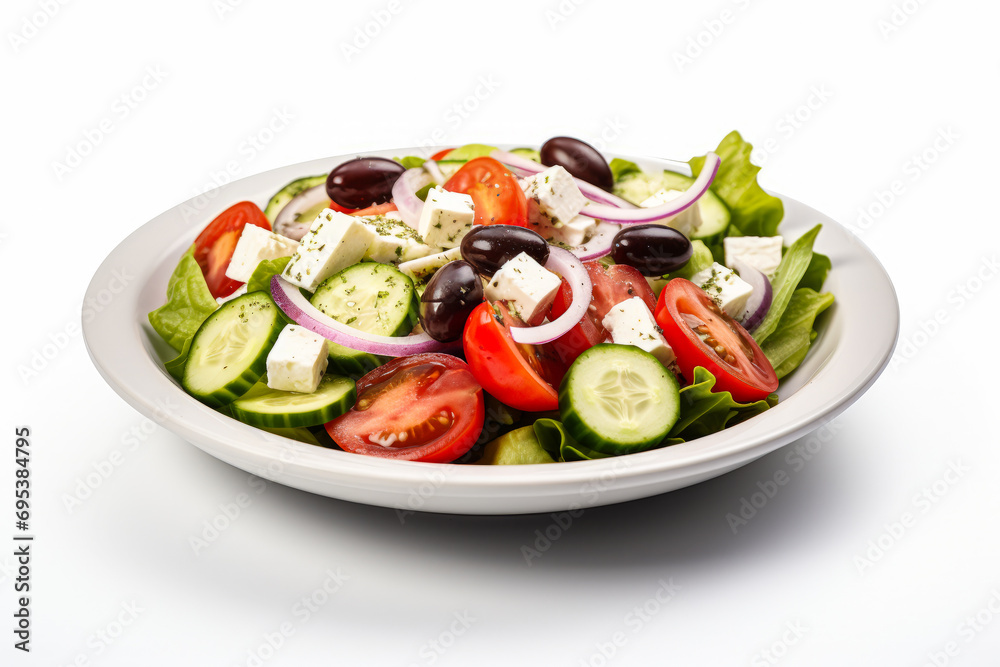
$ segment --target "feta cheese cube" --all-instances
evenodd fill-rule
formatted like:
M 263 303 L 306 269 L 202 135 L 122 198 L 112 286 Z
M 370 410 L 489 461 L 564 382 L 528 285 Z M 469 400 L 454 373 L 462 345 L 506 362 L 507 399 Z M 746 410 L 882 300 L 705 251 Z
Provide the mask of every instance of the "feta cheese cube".
M 356 217 L 325 208 L 312 224 L 283 272 L 283 277 L 294 284 L 312 293 L 328 277 L 360 261 L 374 240 L 375 233 Z
M 573 247 L 583 244 L 593 233 L 597 225 L 597 220 L 586 216 L 578 215 L 558 227 L 554 226 L 548 219 L 542 216 L 534 220 L 529 219 L 529 227 L 538 233 L 549 242 Z
M 587 202 L 571 174 L 563 166 L 557 165 L 521 180 L 520 184 L 529 202 L 529 216 L 536 212 L 549 219 L 554 226 L 558 227 L 568 222 L 582 211 Z
M 615 344 L 635 346 L 650 353 L 666 366 L 675 360 L 675 354 L 664 337 L 646 303 L 639 297 L 632 297 L 612 307 L 601 323 L 609 331 Z
M 733 260 L 738 259 L 759 270 L 770 278 L 774 275 L 781 261 L 783 240 L 782 236 L 767 237 L 746 236 L 742 237 L 726 237 L 723 241 L 726 265 L 733 269 Z
M 299 246 L 298 242 L 252 224 L 246 224 L 237 243 L 230 261 L 225 273 L 227 277 L 240 282 L 247 282 L 258 265 L 262 261 L 292 256 Z
M 475 217 L 473 200 L 469 195 L 447 191 L 437 185 L 428 192 L 418 224 L 417 230 L 426 244 L 444 248 L 453 248 L 458 246 L 465 235 L 471 228 Z
M 267 386 L 272 389 L 305 393 L 315 392 L 328 365 L 328 340 L 298 325 L 286 325 L 280 333 L 266 360 L 267 376 Z
M 504 264 L 485 287 L 485 296 L 491 301 L 502 300 L 506 302 L 511 312 L 525 322 L 533 325 L 538 323 L 554 300 L 561 284 L 559 276 L 547 270 L 526 253 L 522 252 Z
M 690 239 L 702 224 L 699 204 L 695 203 L 677 215 L 657 221 L 657 223 L 676 229 Z M 645 200 L 639 205 L 646 208 L 658 206 L 669 202 L 681 195 L 682 191 L 676 190 L 661 189 Z
M 415 288 L 419 289 L 425 286 L 435 272 L 449 262 L 461 259 L 461 248 L 453 248 L 448 250 L 401 263 L 398 267 L 401 272 L 410 277 L 414 284 Z
M 711 298 L 719 305 L 721 309 L 733 318 L 738 318 L 742 315 L 748 299 L 754 289 L 727 267 L 716 262 L 709 267 L 693 275 L 690 280 L 708 293 Z
M 247 286 L 245 282 L 244 284 L 239 287 L 231 294 L 227 296 L 221 297 L 217 297 L 216 300 L 220 306 L 229 301 L 234 299 L 247 293 Z
M 424 244 L 418 233 L 399 219 L 392 218 L 388 216 L 367 216 L 359 218 L 375 235 L 372 243 L 364 256 L 376 262 L 396 264 L 400 262 L 419 258 L 431 253 L 432 248 Z

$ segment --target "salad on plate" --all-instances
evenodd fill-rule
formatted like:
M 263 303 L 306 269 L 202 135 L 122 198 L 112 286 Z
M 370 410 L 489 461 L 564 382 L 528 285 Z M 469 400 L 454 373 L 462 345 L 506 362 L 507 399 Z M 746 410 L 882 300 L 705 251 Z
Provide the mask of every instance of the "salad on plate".
M 749 144 L 733 131 L 713 152 L 689 160 L 690 173 L 644 170 L 631 161 L 604 158 L 594 147 L 571 137 L 554 137 L 540 147 L 507 151 L 478 143 L 441 151 L 430 157 L 357 157 L 323 173 L 286 184 L 262 208 L 250 201 L 237 202 L 211 221 L 181 258 L 168 283 L 166 303 L 148 315 L 153 329 L 178 353 L 164 365 L 189 395 L 236 420 L 300 441 L 366 456 L 423 462 L 498 465 L 566 462 L 624 455 L 683 443 L 747 420 L 776 405 L 779 381 L 801 364 L 817 334 L 816 319 L 835 299 L 821 289 L 831 267 L 829 258 L 812 250 L 819 225 L 793 241 L 779 235 L 783 203 L 759 187 Z

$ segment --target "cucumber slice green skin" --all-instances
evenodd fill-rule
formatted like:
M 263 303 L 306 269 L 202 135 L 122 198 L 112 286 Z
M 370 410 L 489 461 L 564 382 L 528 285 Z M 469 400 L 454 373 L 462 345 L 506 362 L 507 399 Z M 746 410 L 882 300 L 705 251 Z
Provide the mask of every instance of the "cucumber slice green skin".
M 364 262 L 349 267 L 330 277 L 319 286 L 310 301 L 320 311 L 342 323 L 369 333 L 390 336 L 406 336 L 418 322 L 419 301 L 410 278 L 391 265 L 372 262 Z
M 514 148 L 509 152 L 531 160 L 540 164 L 541 164 L 540 153 L 538 150 L 531 148 Z
M 568 433 L 582 445 L 609 455 L 622 455 L 648 450 L 662 443 L 679 417 L 680 407 L 679 386 L 677 380 L 654 356 L 634 346 L 599 344 L 580 355 L 570 368 L 562 382 L 559 393 L 560 418 Z
M 243 295 L 224 304 L 206 319 L 193 338 L 181 383 L 188 393 L 209 406 L 220 407 L 230 404 L 254 386 L 265 372 L 267 356 L 285 324 L 280 310 L 267 293 L 261 291 Z
M 692 178 L 675 172 L 665 171 L 661 173 L 632 173 L 622 178 L 614 187 L 614 193 L 638 205 L 642 201 L 661 189 L 686 190 L 695 182 Z M 702 223 L 697 232 L 692 235 L 692 239 L 701 239 L 710 244 L 722 238 L 729 225 L 731 213 L 727 205 L 710 189 L 698 202 Z
M 438 166 L 441 170 L 443 175 L 446 179 L 449 178 L 463 166 L 466 164 L 467 160 L 461 160 L 443 159 L 436 162 Z
M 327 372 L 346 376 L 357 379 L 385 363 L 391 358 L 384 357 L 353 349 L 333 342 L 329 342 L 329 358 Z
M 265 217 L 273 224 L 279 212 L 296 196 L 302 192 L 325 182 L 328 175 L 317 175 L 319 176 L 306 177 L 298 179 L 289 183 L 272 196 L 264 210 Z
M 354 405 L 356 397 L 355 382 L 348 378 L 329 374 L 323 376 L 316 392 L 306 394 L 270 389 L 264 382 L 259 382 L 244 395 L 233 402 L 230 408 L 233 417 L 249 425 L 270 428 L 293 428 L 320 425 L 342 415 Z

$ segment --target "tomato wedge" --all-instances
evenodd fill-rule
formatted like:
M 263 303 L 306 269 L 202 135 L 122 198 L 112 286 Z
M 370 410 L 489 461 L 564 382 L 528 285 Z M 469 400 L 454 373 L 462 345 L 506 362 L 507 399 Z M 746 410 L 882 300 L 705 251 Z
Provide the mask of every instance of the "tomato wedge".
M 523 411 L 545 411 L 558 409 L 558 395 L 555 389 L 532 367 L 532 363 L 522 355 L 510 334 L 510 316 L 503 304 L 499 303 L 494 307 L 487 302 L 475 308 L 467 320 L 463 334 L 463 346 L 469 367 L 479 384 L 490 394 L 505 404 Z
M 449 153 L 454 149 L 452 148 L 445 148 L 432 155 L 430 159 L 436 161 L 444 159 L 447 155 Z
M 656 306 L 656 298 L 644 276 L 635 268 L 627 265 L 619 264 L 607 266 L 597 261 L 590 261 L 584 263 L 593 284 L 593 295 L 588 314 L 602 340 L 609 335 L 603 325 L 603 321 L 608 312 L 616 305 L 633 297 L 640 296 L 652 313 Z
M 491 157 L 480 157 L 469 161 L 449 178 L 443 186 L 445 190 L 467 194 L 472 197 L 475 207 L 475 225 L 503 224 L 527 227 L 527 200 L 517 178 L 503 165 Z
M 225 274 L 238 241 L 246 224 L 252 224 L 270 231 L 271 224 L 257 205 L 247 200 L 231 206 L 214 219 L 195 240 L 194 257 L 201 268 L 212 296 L 217 298 L 231 295 L 242 283 L 228 278 Z
M 700 365 L 710 371 L 716 378 L 715 391 L 729 391 L 734 399 L 741 402 L 750 402 L 765 398 L 778 388 L 778 379 L 769 361 L 752 337 L 741 325 L 723 311 L 706 293 L 693 283 L 683 278 L 675 278 L 668 283 L 661 293 L 656 307 L 655 318 L 669 344 L 677 357 L 677 363 L 684 377 L 690 382 L 695 368 Z
M 397 206 L 391 202 L 375 205 L 361 209 L 352 210 L 350 209 L 343 209 L 348 214 L 354 216 L 366 216 L 385 215 L 386 213 L 398 210 Z
M 477 440 L 482 430 L 484 419 L 484 399 L 482 389 L 465 363 L 452 355 L 429 353 L 397 358 L 363 376 L 357 383 L 357 402 L 350 411 L 325 425 L 327 432 L 340 447 L 349 452 L 382 458 L 441 463 L 453 461 L 467 452 Z
M 588 316 L 584 316 L 579 323 L 551 343 L 556 353 L 567 366 L 572 364 L 580 354 L 597 344 L 603 342 L 604 338 Z M 572 288 L 564 278 L 549 313 L 549 319 L 554 320 L 563 315 L 572 302 Z

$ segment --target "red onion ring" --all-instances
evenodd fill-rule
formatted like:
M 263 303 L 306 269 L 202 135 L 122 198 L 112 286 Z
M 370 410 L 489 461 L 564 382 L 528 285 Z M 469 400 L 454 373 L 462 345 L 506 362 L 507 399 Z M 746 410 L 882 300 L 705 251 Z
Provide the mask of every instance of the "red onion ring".
M 413 229 L 417 228 L 424 204 L 416 195 L 417 191 L 430 183 L 432 178 L 428 172 L 421 168 L 413 168 L 407 170 L 397 179 L 392 188 L 392 201 L 396 206 L 404 222 Z
M 753 291 L 748 300 L 743 313 L 738 320 L 747 331 L 751 332 L 758 327 L 765 317 L 771 306 L 773 294 L 771 283 L 764 273 L 740 259 L 734 259 L 731 267 L 737 271 L 741 279 L 751 285 Z
M 279 275 L 275 275 L 271 282 L 271 294 L 278 307 L 297 324 L 322 337 L 353 349 L 377 355 L 397 357 L 428 352 L 437 352 L 461 348 L 461 340 L 451 343 L 442 343 L 433 339 L 425 333 L 401 337 L 393 337 L 367 333 L 341 323 L 328 316 L 317 309 L 302 295 L 298 288 L 287 281 Z
M 427 160 L 423 163 L 423 167 L 431 177 L 434 183 L 443 186 L 447 179 L 444 176 L 437 162 L 433 160 Z
M 288 202 L 280 211 L 275 219 L 273 227 L 274 232 L 285 237 L 298 241 L 308 232 L 314 220 L 313 219 L 305 220 L 300 219 L 301 214 L 313 208 L 321 203 L 326 203 L 330 201 L 325 184 L 320 184 L 301 192 Z
M 541 344 L 550 342 L 563 335 L 583 319 L 591 302 L 593 286 L 588 273 L 581 260 L 570 252 L 558 247 L 550 247 L 549 256 L 545 264 L 545 268 L 562 276 L 571 285 L 573 297 L 571 304 L 563 314 L 552 322 L 532 327 L 514 327 L 510 329 L 512 338 L 516 343 L 531 344 Z
M 591 200 L 614 208 L 627 209 L 635 209 L 634 205 L 627 201 L 605 191 L 590 183 L 578 178 L 574 178 L 583 195 Z M 540 173 L 550 167 L 508 152 L 496 150 L 491 152 L 490 156 L 508 166 L 528 175 Z M 594 215 L 590 217 L 602 217 Z
M 692 185 L 678 197 L 664 204 L 657 206 L 645 208 L 637 208 L 626 210 L 597 203 L 589 203 L 581 213 L 610 222 L 625 224 L 636 224 L 653 222 L 677 215 L 696 203 L 708 190 L 716 175 L 721 163 L 719 156 L 714 153 L 707 153 L 705 160 L 705 164 L 698 177 Z
M 591 238 L 584 244 L 570 249 L 571 252 L 583 261 L 593 260 L 606 256 L 611 252 L 614 237 L 621 228 L 620 225 L 604 222 L 599 222 Z

